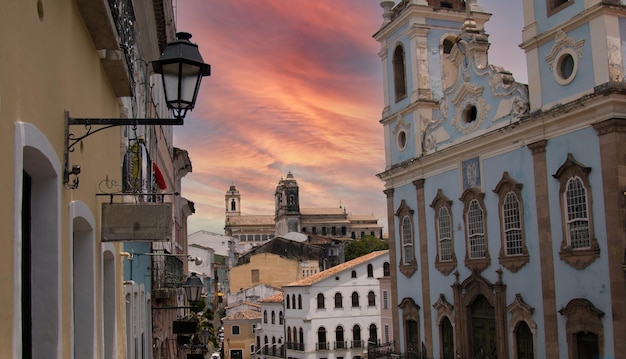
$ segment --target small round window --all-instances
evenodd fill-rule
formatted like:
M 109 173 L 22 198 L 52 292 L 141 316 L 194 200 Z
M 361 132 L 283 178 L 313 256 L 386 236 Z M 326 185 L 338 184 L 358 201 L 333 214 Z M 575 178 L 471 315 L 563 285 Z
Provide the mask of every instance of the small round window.
M 468 105 L 463 111 L 462 115 L 463 119 L 464 122 L 468 124 L 473 122 L 476 121 L 478 115 L 478 111 L 476 106 L 474 105 Z
M 568 48 L 561 51 L 557 57 L 556 62 L 553 67 L 554 73 L 555 78 L 558 83 L 562 85 L 566 85 L 573 81 L 576 75 L 578 68 L 578 63 L 576 54 L 574 50 L 570 48 Z
M 397 136 L 397 144 L 400 150 L 404 150 L 406 148 L 407 140 L 407 135 L 405 131 L 403 130 L 399 132 Z

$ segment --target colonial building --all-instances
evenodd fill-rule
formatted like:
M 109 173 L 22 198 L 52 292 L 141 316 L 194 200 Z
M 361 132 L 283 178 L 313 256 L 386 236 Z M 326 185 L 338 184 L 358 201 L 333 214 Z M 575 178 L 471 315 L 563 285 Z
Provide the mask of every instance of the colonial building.
M 360 238 L 366 235 L 382 238 L 382 227 L 378 223 L 378 219 L 372 215 L 353 215 L 341 206 L 334 208 L 300 208 L 299 185 L 290 171 L 285 178 L 281 178 L 275 190 L 275 213 L 271 215 L 242 215 L 241 210 L 241 195 L 235 185 L 231 185 L 225 196 L 226 211 L 225 230 L 226 235 L 238 239 L 240 243 L 251 242 L 263 242 L 290 232 L 299 232 L 332 237 L 355 238 Z
M 522 44 L 528 66 L 529 85 L 518 84 L 509 72 L 488 62 L 489 41 L 483 27 L 490 17 L 475 1 L 402 0 L 398 2 L 382 0 L 383 24 L 373 37 L 380 43 L 384 85 L 384 107 L 381 122 L 384 128 L 386 167 L 379 177 L 386 183 L 392 287 L 393 328 L 397 353 L 409 353 L 418 342 L 433 358 L 614 358 L 626 352 L 625 244 L 626 132 L 626 86 L 623 78 L 626 67 L 626 7 L 621 1 L 579 0 L 524 0 Z
M 161 77 L 151 65 L 176 38 L 172 1 L 141 1 L 71 0 L 26 2 L 9 0 L 0 5 L 0 40 L 4 46 L 0 60 L 0 158 L 4 166 L 0 176 L 5 200 L 0 205 L 4 220 L 0 230 L 4 245 L 0 255 L 0 271 L 4 274 L 0 287 L 1 335 L 0 357 L 7 358 L 171 358 L 178 353 L 169 327 L 160 326 L 168 343 L 153 341 L 154 289 L 164 287 L 163 277 L 152 279 L 155 260 L 151 255 L 133 257 L 133 253 L 151 254 L 154 249 L 177 256 L 186 249 L 186 219 L 193 211 L 193 204 L 180 196 L 180 178 L 191 169 L 187 153 L 173 146 L 172 126 L 149 125 L 149 119 L 171 122 L 172 112 L 167 109 Z M 175 271 L 168 290 L 182 283 L 186 260 L 173 258 Z M 176 305 L 175 289 L 168 294 L 168 305 Z M 143 240 L 137 248 L 123 244 L 134 240 Z M 137 234 L 150 235 L 142 238 L 126 231 L 134 225 Z M 147 208 L 154 209 L 158 216 L 145 215 Z M 133 216 L 115 216 L 123 212 Z M 130 120 L 145 119 L 140 124 Z M 152 225 L 145 226 L 148 216 Z
M 389 264 L 389 252 L 385 250 L 370 253 L 290 284 L 283 286 L 284 299 L 285 353 L 286 358 L 300 358 L 304 359 L 323 358 L 333 359 L 354 357 L 367 354 L 369 342 L 370 351 L 382 346 L 384 338 L 381 331 L 381 304 L 383 299 L 380 290 L 379 278 L 383 277 Z M 264 333 L 263 338 L 256 341 L 264 345 Z M 263 359 L 273 356 L 273 350 L 271 355 L 262 355 Z
M 274 358 L 285 358 L 285 339 L 284 341 L 285 330 L 284 321 L 285 323 L 283 302 L 285 297 L 281 291 L 260 301 L 262 317 L 261 323 L 255 328 L 254 335 L 256 339 L 256 345 L 254 353 L 256 358 L 261 358 L 265 359 Z

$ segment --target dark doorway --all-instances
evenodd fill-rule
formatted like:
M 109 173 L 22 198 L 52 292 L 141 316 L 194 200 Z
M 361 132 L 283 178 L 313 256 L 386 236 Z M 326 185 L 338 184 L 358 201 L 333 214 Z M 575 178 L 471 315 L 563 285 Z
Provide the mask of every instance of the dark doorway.
M 471 307 L 471 332 L 470 330 L 471 352 L 473 357 L 488 358 L 497 358 L 496 337 L 495 320 L 494 309 L 483 295 L 479 295 L 475 300 Z

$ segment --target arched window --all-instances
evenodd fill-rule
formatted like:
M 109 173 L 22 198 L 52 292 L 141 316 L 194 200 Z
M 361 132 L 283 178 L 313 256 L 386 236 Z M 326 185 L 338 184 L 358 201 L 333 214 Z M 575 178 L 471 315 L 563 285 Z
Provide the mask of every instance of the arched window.
M 279 313 L 279 325 L 283 325 L 284 323 L 284 318 L 283 313 L 281 310 Z
M 266 325 L 268 323 L 267 316 L 268 318 L 267 311 L 266 309 L 263 314 L 263 321 Z
M 397 102 L 403 99 L 407 96 L 406 75 L 405 52 L 402 45 L 398 45 L 394 51 L 392 62 L 393 66 L 395 101 Z
M 440 327 L 440 333 L 442 353 L 442 359 L 454 359 L 454 334 L 452 325 L 448 317 L 444 317 L 441 322 Z
M 401 229 L 401 233 L 403 253 L 403 264 L 409 265 L 413 264 L 414 260 L 413 239 L 413 232 L 411 220 L 410 216 L 404 216 L 402 219 Z
M 516 347 L 517 359 L 534 359 L 534 353 L 533 336 L 531 331 L 529 327 L 525 321 L 520 321 L 517 327 L 515 332 L 516 340 Z
M 275 321 L 275 313 L 273 310 L 271 313 L 271 324 L 276 324 Z
M 320 292 L 317 296 L 317 309 L 324 309 L 325 307 L 325 299 L 323 294 L 321 293 Z
M 501 234 L 501 246 L 499 258 L 500 263 L 506 268 L 513 272 L 516 272 L 529 261 L 529 254 L 526 245 L 524 227 L 524 216 L 521 190 L 523 186 L 515 181 L 506 171 L 494 191 L 499 196 L 499 210 Z
M 383 276 L 385 277 L 389 277 L 390 275 L 390 266 L 389 262 L 384 262 L 383 267 Z
M 361 336 L 361 329 L 359 325 L 354 325 L 352 329 L 352 347 L 355 348 L 359 348 L 363 347 L 363 344 Z
M 351 275 L 352 278 L 356 278 L 357 276 L 357 272 L 354 270 L 352 270 Z
M 371 290 L 368 294 L 368 306 L 375 306 L 376 304 L 375 293 L 372 291 Z
M 569 153 L 567 159 L 553 176 L 559 180 L 560 186 L 562 221 L 563 235 L 559 255 L 562 260 L 578 269 L 584 269 L 599 257 L 600 252 L 598 242 L 594 235 L 592 211 L 590 206 L 592 202 L 589 175 L 591 168 L 585 167 L 574 159 Z
M 335 344 L 335 348 L 338 349 L 346 348 L 347 346 L 345 342 L 344 335 L 344 331 L 343 327 L 340 325 L 336 328 L 335 332 L 336 340 Z
M 286 308 L 289 309 L 290 309 L 290 297 L 288 294 L 286 297 Z
M 326 335 L 326 331 L 324 327 L 320 327 L 317 332 L 318 336 L 318 340 L 317 347 L 318 350 L 328 350 Z
M 303 351 L 304 351 L 303 345 L 304 343 L 304 336 L 302 327 L 300 327 L 299 330 L 299 338 L 300 350 Z
M 267 336 L 265 336 L 264 339 L 263 353 L 267 355 L 268 353 L 268 349 L 269 341 Z
M 491 262 L 488 248 L 488 244 L 486 228 L 486 208 L 484 202 L 484 195 L 477 187 L 472 187 L 465 190 L 461 198 L 464 204 L 465 238 L 466 242 L 466 256 L 465 265 L 471 269 L 480 272 L 489 266 Z
M 274 337 L 272 337 L 272 356 L 276 356 L 276 338 Z
M 352 293 L 352 307 L 359 307 L 359 296 L 357 292 L 356 291 Z
M 294 293 L 292 296 L 292 303 L 293 309 L 297 309 L 296 306 L 296 298 Z
M 377 332 L 377 328 L 375 324 L 371 324 L 369 327 L 369 335 L 368 342 L 371 343 L 377 344 L 378 342 Z
M 342 301 L 343 300 L 342 295 L 341 293 L 336 293 L 334 298 L 335 300 L 335 308 L 343 308 Z
M 302 309 L 302 296 L 300 293 L 298 296 L 298 309 Z
M 236 202 L 233 198 L 231 201 L 231 211 L 235 211 L 236 209 Z
M 368 278 L 372 278 L 374 276 L 373 271 L 373 266 L 372 264 L 368 264 L 367 267 L 367 274 Z

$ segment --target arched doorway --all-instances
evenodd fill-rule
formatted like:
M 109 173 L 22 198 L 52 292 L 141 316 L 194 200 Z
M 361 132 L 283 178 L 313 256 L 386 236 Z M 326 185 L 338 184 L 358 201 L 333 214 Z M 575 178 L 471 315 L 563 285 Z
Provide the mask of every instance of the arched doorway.
M 483 295 L 478 295 L 470 308 L 471 313 L 470 334 L 470 352 L 472 357 L 489 358 L 497 358 L 496 335 L 496 327 L 495 312 L 493 307 Z

